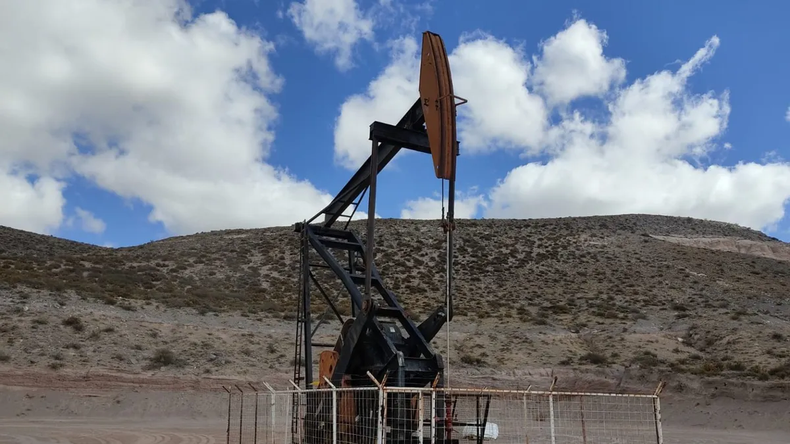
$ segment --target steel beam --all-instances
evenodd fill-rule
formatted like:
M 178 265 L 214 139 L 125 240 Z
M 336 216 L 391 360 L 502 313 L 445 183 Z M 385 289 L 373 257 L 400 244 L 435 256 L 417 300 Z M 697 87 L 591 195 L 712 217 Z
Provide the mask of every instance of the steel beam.
M 424 153 L 431 154 L 428 137 L 425 131 L 414 130 L 391 125 L 377 121 L 370 125 L 370 136 L 381 142 L 410 149 Z
M 314 250 L 319 254 L 330 267 L 335 274 L 341 281 L 349 292 L 353 304 L 360 308 L 362 307 L 362 302 L 363 296 L 353 281 L 348 275 L 343 267 L 339 264 L 335 258 L 324 246 L 318 238 L 311 233 L 311 228 L 307 225 L 307 237 Z
M 330 204 L 308 221 L 309 224 L 323 214 L 326 218 L 322 222 L 323 227 L 330 227 L 369 185 L 370 181 L 371 159 L 369 158 L 351 178 Z M 420 100 L 418 98 L 410 109 L 406 112 L 397 125 L 398 127 L 416 130 L 423 129 L 424 119 Z M 378 147 L 377 171 L 380 172 L 394 157 L 402 147 L 396 145 L 381 143 Z
M 376 187 L 378 171 L 372 165 L 378 165 L 378 144 L 375 136 L 372 140 L 372 151 L 370 159 L 371 168 L 369 182 L 369 202 L 367 232 L 367 242 L 365 254 L 365 297 L 369 299 L 372 297 L 372 288 L 371 284 L 374 255 L 374 250 L 375 238 L 374 233 L 375 215 Z

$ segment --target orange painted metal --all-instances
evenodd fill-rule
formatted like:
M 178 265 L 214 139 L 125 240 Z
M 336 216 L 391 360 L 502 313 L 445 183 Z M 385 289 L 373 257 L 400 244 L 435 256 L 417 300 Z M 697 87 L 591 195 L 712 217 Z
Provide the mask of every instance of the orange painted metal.
M 355 394 L 363 392 L 345 391 L 340 391 L 338 399 L 338 441 L 342 443 L 351 443 L 358 442 L 359 437 L 355 432 L 357 425 L 357 418 Z M 345 375 L 342 380 L 341 387 L 347 388 L 351 387 L 349 375 Z
M 319 373 L 318 384 L 319 388 L 323 388 L 327 387 L 324 377 L 331 380 L 337 363 L 339 358 L 339 353 L 333 350 L 320 352 L 319 359 Z
M 353 391 L 342 391 L 338 393 L 337 404 L 337 414 L 338 420 L 337 429 L 338 437 L 340 442 L 353 442 L 354 434 L 355 419 L 357 415 Z M 331 380 L 340 355 L 339 353 L 333 350 L 325 350 L 319 355 L 318 362 L 318 388 L 327 389 L 329 386 L 324 378 Z M 351 387 L 350 378 L 345 374 L 341 383 L 341 387 Z
M 351 391 L 342 391 L 338 393 L 338 437 L 340 442 L 353 442 L 356 415 L 355 396 L 355 392 Z M 339 358 L 339 353 L 333 350 L 328 350 L 320 353 L 319 358 L 319 376 L 318 387 L 324 389 L 328 388 L 325 378 L 331 380 L 333 374 Z M 344 375 L 341 384 L 342 389 L 350 387 L 350 376 Z
M 425 30 L 423 35 L 419 89 L 421 101 L 436 177 L 448 180 L 455 179 L 455 158 L 457 154 L 456 113 L 455 107 L 452 78 L 446 51 L 442 38 L 437 34 Z

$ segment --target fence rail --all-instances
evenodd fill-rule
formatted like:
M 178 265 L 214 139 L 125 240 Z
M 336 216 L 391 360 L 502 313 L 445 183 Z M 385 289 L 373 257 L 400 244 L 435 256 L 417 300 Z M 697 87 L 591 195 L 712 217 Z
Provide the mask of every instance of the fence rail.
M 658 389 L 655 394 L 632 394 L 444 388 L 427 389 L 385 387 L 300 389 L 276 390 L 267 385 L 263 390 L 251 385 L 247 388 L 238 387 L 227 388 L 228 400 L 227 444 L 385 444 L 398 443 L 421 444 L 481 444 L 493 441 L 518 444 L 663 444 Z

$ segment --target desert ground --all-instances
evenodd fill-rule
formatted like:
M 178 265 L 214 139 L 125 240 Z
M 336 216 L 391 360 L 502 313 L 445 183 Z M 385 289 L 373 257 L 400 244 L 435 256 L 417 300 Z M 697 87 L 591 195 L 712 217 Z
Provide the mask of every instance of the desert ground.
M 206 316 L 189 309 L 162 309 L 133 300 L 127 303 L 140 305 L 134 310 L 61 294 L 57 300 L 44 292 L 27 291 L 23 311 L 14 315 L 20 327 L 6 331 L 7 341 L 13 338 L 23 356 L 16 354 L 0 365 L 0 444 L 186 443 L 195 444 L 224 443 L 226 439 L 227 397 L 221 386 L 268 383 L 277 388 L 288 388 L 290 375 L 292 322 L 274 316 L 258 320 L 236 314 Z M 735 381 L 724 379 L 701 382 L 695 375 L 677 375 L 669 380 L 661 399 L 665 443 L 790 443 L 790 398 L 786 385 L 774 387 L 771 381 Z M 552 366 L 526 367 L 516 370 L 490 368 L 450 361 L 454 385 L 526 389 L 527 381 L 544 390 L 550 384 L 552 375 L 558 375 L 558 390 L 650 392 L 659 376 L 634 369 L 604 367 L 586 368 Z M 542 354 L 563 356 L 567 332 L 543 333 Z M 491 323 L 459 322 L 450 326 L 455 341 L 462 342 L 485 328 L 494 328 Z M 155 361 L 156 350 L 171 349 L 182 362 L 166 363 Z M 518 322 L 496 326 L 497 331 L 518 335 Z M 3 297 L 2 307 L 5 313 L 12 312 L 17 300 Z M 63 320 L 79 318 L 85 327 L 78 332 Z M 486 336 L 479 346 L 491 348 L 494 339 Z M 23 338 L 19 328 L 29 330 Z
M 661 400 L 665 443 L 790 443 L 790 247 L 755 231 L 716 222 L 658 216 L 630 216 L 518 221 L 459 221 L 456 260 L 456 315 L 449 327 L 450 350 L 443 330 L 433 345 L 448 359 L 453 384 L 505 388 L 548 387 L 553 376 L 558 376 L 557 390 L 652 392 L 660 380 L 667 382 Z M 293 371 L 293 344 L 298 256 L 295 234 L 287 227 L 258 230 L 231 230 L 171 238 L 129 248 L 104 248 L 0 227 L 0 443 L 199 443 L 226 442 L 227 398 L 222 385 L 266 382 L 285 389 Z M 435 221 L 384 220 L 378 224 L 376 261 L 385 280 L 417 320 L 442 303 L 442 237 Z M 341 324 L 330 317 L 317 333 L 316 340 L 333 343 Z M 314 316 L 322 316 L 325 308 L 316 302 Z M 343 292 L 329 283 L 329 292 Z
M 163 385 L 152 388 L 144 386 L 108 388 L 107 384 L 96 383 L 99 388 L 92 388 L 91 382 L 63 389 L 4 386 L 0 391 L 0 444 L 33 444 L 41 443 L 86 444 L 100 443 L 145 444 L 172 443 L 206 444 L 226 442 L 227 399 L 222 391 L 188 387 L 190 383 L 173 383 L 180 387 L 168 388 Z M 765 402 L 747 402 L 722 399 L 699 406 L 696 400 L 667 396 L 662 403 L 664 442 L 681 444 L 785 444 L 790 442 L 790 426 L 787 421 L 790 405 L 787 401 Z

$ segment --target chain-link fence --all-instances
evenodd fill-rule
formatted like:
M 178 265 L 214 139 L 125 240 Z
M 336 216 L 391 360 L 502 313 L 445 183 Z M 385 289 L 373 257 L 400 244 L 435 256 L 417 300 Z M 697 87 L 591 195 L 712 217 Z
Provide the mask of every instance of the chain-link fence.
M 265 389 L 234 387 L 228 389 L 228 425 L 227 444 L 383 444 L 398 443 L 421 444 L 480 444 L 491 441 L 518 444 L 663 444 L 658 394 L 620 394 L 548 391 L 443 388 L 427 389 L 383 387 L 272 390 L 267 384 Z

